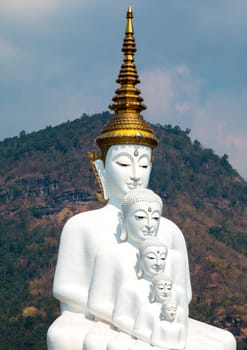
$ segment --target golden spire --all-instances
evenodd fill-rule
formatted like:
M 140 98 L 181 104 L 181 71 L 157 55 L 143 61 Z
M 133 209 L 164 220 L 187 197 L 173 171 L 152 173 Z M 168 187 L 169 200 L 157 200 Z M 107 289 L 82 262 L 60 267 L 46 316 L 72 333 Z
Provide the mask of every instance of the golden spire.
M 133 18 L 132 8 L 129 6 L 127 13 L 127 19 L 125 33 L 122 50 L 124 56 L 119 75 L 116 81 L 121 86 L 115 91 L 115 95 L 112 100 L 114 102 L 108 107 L 115 112 L 115 113 L 111 120 L 105 126 L 96 141 L 102 152 L 102 158 L 104 159 L 107 151 L 110 146 L 120 144 L 139 144 L 148 146 L 154 148 L 157 144 L 157 140 L 151 128 L 140 113 L 143 110 L 147 108 L 143 103 L 143 99 L 140 95 L 140 90 L 134 86 L 140 82 L 134 61 L 134 54 L 136 50 L 132 20 Z
M 125 37 L 123 43 L 122 51 L 124 54 L 124 58 L 118 78 L 116 82 L 120 84 L 120 88 L 116 90 L 116 96 L 113 97 L 113 103 L 109 107 L 110 109 L 115 111 L 116 114 L 121 115 L 139 115 L 139 112 L 147 108 L 143 103 L 143 99 L 140 95 L 140 90 L 135 87 L 136 84 L 140 83 L 137 72 L 136 67 L 134 63 L 134 53 L 136 52 L 136 48 L 132 21 L 133 15 L 131 7 L 129 7 L 127 13 L 127 20 L 125 33 Z

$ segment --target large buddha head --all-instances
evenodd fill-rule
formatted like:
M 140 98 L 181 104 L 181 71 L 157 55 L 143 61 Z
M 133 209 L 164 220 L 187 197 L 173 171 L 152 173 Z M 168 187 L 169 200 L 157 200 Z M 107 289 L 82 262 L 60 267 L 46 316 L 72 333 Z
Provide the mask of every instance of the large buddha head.
M 134 86 L 140 82 L 134 62 L 134 52 L 136 51 L 132 21 L 133 15 L 130 6 L 127 13 L 127 21 L 122 51 L 124 55 L 123 63 L 121 67 L 117 82 L 121 85 L 116 91 L 116 95 L 112 98 L 113 103 L 108 107 L 115 112 L 113 117 L 109 120 L 96 140 L 96 142 L 101 151 L 101 155 L 89 151 L 88 155 L 102 193 L 98 198 L 102 200 L 108 200 L 118 206 L 123 196 L 131 190 L 136 188 L 147 187 L 152 166 L 152 152 L 154 147 L 157 146 L 157 140 L 150 126 L 144 119 L 140 112 L 146 108 L 140 95 L 140 90 Z

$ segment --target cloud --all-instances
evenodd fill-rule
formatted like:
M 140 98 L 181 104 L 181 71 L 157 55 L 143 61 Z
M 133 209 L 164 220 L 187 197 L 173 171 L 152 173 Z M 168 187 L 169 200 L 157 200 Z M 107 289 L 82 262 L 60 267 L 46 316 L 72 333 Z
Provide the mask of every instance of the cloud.
M 70 9 L 74 9 L 89 4 L 89 0 L 74 0 L 70 2 L 63 0 L 4 0 L 0 0 L 0 6 L 1 14 L 6 16 L 12 19 L 23 19 L 33 21 L 48 15 L 52 13 L 63 11 Z
M 8 41 L 5 39 L 0 37 L 0 50 L 1 54 L 0 57 L 0 61 L 2 64 L 5 63 L 9 63 L 15 61 L 15 62 L 21 59 L 25 56 L 22 50 L 20 49 L 9 41 Z
M 20 84 L 24 85 L 28 75 L 27 72 L 30 72 L 31 68 L 31 63 L 33 59 L 33 55 L 22 47 L 15 43 L 0 36 L 0 53 L 1 51 L 0 60 L 1 70 L 0 85 L 0 89 L 6 90 L 0 97 L 0 101 L 1 105 L 6 102 L 8 93 L 11 86 L 16 90 L 18 85 Z
M 18 17 L 23 17 L 27 18 L 30 16 L 40 17 L 41 16 L 48 13 L 53 10 L 59 5 L 59 1 L 57 0 L 34 0 L 36 1 L 30 0 L 10 0 L 12 1 L 6 0 L 1 0 L 0 4 L 2 15 L 3 13 L 9 17 L 17 18 Z
M 188 66 L 184 64 L 181 64 L 176 66 L 168 68 L 163 67 L 141 72 L 140 74 L 142 82 L 141 88 L 145 102 L 148 106 L 147 117 L 150 121 L 154 121 L 163 124 L 171 123 L 173 124 L 186 125 L 186 119 L 191 117 L 191 112 L 197 103 L 198 99 L 198 96 L 202 82 L 200 79 L 193 76 Z
M 207 147 L 213 148 L 219 155 L 227 154 L 232 165 L 247 179 L 247 158 L 246 154 L 247 144 L 246 134 L 247 126 L 246 112 L 247 108 L 247 89 L 243 89 L 239 91 L 228 91 L 224 90 L 213 92 L 209 95 L 204 104 L 196 107 L 194 111 L 192 127 L 192 135 L 202 142 Z
M 217 32 L 216 38 L 222 35 L 229 38 L 229 34 L 231 36 L 239 35 L 239 33 L 242 37 L 246 36 L 242 30 L 244 26 L 246 29 L 246 20 L 247 2 L 244 0 L 237 0 L 233 2 L 232 0 L 224 0 L 220 2 L 210 1 L 206 3 L 201 7 L 202 3 L 198 4 L 197 9 L 197 13 L 198 23 L 200 23 L 200 28 L 204 30 L 206 33 L 210 34 Z
M 141 89 L 145 102 L 148 107 L 145 117 L 150 121 L 156 123 L 178 125 L 185 129 L 190 127 L 192 140 L 197 139 L 202 143 L 204 147 L 211 148 L 219 155 L 227 154 L 232 165 L 245 177 L 247 177 L 247 166 L 246 157 L 247 141 L 246 137 L 247 123 L 246 113 L 247 107 L 247 89 L 243 88 L 237 91 L 224 89 L 210 91 L 201 98 L 203 90 L 207 84 L 207 82 L 194 75 L 188 66 L 182 64 L 177 66 L 173 66 L 168 68 L 158 67 L 152 70 L 145 71 L 140 74 L 142 80 Z

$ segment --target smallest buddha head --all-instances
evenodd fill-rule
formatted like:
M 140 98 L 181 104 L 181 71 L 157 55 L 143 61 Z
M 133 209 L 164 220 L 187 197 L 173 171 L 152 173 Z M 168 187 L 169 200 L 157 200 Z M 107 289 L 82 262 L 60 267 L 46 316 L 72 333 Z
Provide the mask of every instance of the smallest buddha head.
M 152 278 L 157 275 L 164 271 L 166 263 L 167 253 L 168 255 L 168 249 L 165 244 L 156 237 L 151 237 L 140 243 L 139 251 L 137 254 L 137 265 L 136 263 L 137 276 L 139 279 L 145 276 L 147 278 Z
M 156 236 L 159 228 L 160 221 L 162 210 L 163 205 L 160 197 L 149 189 L 142 188 L 130 191 L 124 197 L 121 203 L 121 208 L 120 219 L 122 230 L 120 237 L 120 240 L 123 241 L 127 240 L 131 242 L 139 243 L 153 236 Z
M 150 302 L 155 302 L 162 303 L 167 301 L 171 298 L 172 290 L 173 283 L 171 279 L 166 273 L 162 272 L 152 278 L 152 282 L 150 286 Z
M 175 320 L 177 312 L 177 306 L 174 300 L 169 300 L 163 303 L 162 304 L 160 318 L 161 320 L 165 320 L 171 322 L 172 322 Z

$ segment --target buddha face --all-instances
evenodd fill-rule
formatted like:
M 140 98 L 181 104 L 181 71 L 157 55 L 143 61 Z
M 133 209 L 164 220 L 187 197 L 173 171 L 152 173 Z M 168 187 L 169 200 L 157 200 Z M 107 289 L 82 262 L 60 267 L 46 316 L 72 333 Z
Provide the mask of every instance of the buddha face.
M 102 175 L 102 180 L 105 190 L 107 196 L 111 202 L 119 202 L 123 197 L 127 193 L 131 190 L 142 187 L 146 188 L 147 187 L 151 170 L 151 148 L 139 145 L 115 145 L 108 150 Z
M 128 235 L 128 239 L 138 243 L 152 236 L 156 236 L 158 231 L 160 221 L 161 213 L 161 208 L 159 203 L 155 202 L 148 202 L 140 201 L 133 204 L 130 208 L 126 216 L 125 220 L 126 230 Z
M 155 298 L 156 301 L 161 303 L 167 300 L 171 297 L 172 287 L 172 282 L 169 280 L 159 280 L 161 281 L 157 281 L 152 287 L 154 292 Z
M 144 249 L 143 253 L 140 258 L 143 271 L 145 275 L 152 277 L 159 274 L 164 271 L 166 261 L 167 253 L 167 248 L 163 246 L 154 246 L 150 245 Z
M 162 305 L 161 315 L 162 313 L 162 319 L 164 319 L 170 322 L 174 321 L 176 317 L 177 307 L 177 305 L 175 303 L 171 302 L 167 302 Z

